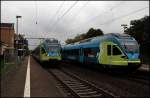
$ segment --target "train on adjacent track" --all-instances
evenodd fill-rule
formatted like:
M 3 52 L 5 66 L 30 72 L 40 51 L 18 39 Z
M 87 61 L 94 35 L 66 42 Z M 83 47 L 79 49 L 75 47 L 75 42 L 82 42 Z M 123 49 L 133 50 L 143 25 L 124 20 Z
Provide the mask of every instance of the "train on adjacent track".
M 46 63 L 44 62 L 48 63 L 50 62 L 53 63 L 59 63 L 61 60 L 61 54 L 60 52 L 61 48 L 61 44 L 60 43 L 57 39 L 51 38 L 47 39 L 43 39 L 45 40 L 37 46 L 32 52 L 32 54 L 36 59 L 42 63 Z
M 135 70 L 141 66 L 140 61 L 139 46 L 137 42 L 134 38 L 129 35 L 125 34 L 111 33 L 110 34 L 106 34 L 102 36 L 99 36 L 83 40 L 82 41 L 71 44 L 66 45 L 62 47 L 61 51 L 62 59 L 65 60 L 77 61 L 78 62 L 92 65 L 95 64 L 104 68 L 109 69 L 115 69 L 120 70 L 131 71 Z

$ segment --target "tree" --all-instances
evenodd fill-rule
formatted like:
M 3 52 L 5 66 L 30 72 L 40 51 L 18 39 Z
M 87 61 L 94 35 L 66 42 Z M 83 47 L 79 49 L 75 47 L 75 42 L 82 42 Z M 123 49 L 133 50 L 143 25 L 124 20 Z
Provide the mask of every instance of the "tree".
M 95 37 L 101 35 L 103 35 L 103 32 L 99 29 L 94 29 L 93 28 L 89 29 L 89 30 L 86 34 L 86 38 Z
M 98 36 L 103 35 L 103 31 L 100 29 L 96 29 L 90 28 L 87 33 L 82 34 L 78 34 L 75 38 L 71 39 L 67 39 L 65 42 L 68 44 L 76 42 L 89 38 Z
M 138 20 L 132 20 L 130 23 L 130 27 L 125 30 L 125 34 L 126 33 L 134 37 L 140 44 L 145 43 L 146 43 L 150 42 L 150 39 L 149 26 L 150 25 L 149 16 L 145 16 L 145 17 Z

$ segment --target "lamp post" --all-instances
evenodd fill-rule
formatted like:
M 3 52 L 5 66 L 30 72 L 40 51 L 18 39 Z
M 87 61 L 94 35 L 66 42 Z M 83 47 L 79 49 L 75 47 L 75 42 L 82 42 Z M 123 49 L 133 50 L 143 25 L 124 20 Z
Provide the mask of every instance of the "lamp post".
M 21 18 L 23 16 L 16 16 L 17 21 L 16 26 L 16 30 L 17 38 L 16 38 L 18 42 L 19 37 L 18 32 L 18 18 Z
M 21 60 L 18 60 L 20 59 L 18 47 L 19 44 L 18 39 L 19 41 L 18 28 L 18 19 L 22 17 L 20 16 L 16 16 L 16 22 L 17 20 L 16 25 L 16 39 L 17 51 L 18 58 L 17 57 L 17 62 Z

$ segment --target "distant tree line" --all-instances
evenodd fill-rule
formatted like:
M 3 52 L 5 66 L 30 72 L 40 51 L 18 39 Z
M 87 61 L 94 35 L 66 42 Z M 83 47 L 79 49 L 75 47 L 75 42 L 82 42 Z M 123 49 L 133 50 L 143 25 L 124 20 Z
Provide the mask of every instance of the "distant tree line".
M 98 29 L 90 28 L 87 33 L 77 35 L 75 38 L 71 39 L 67 39 L 65 42 L 68 44 L 77 42 L 85 39 L 98 36 L 103 35 L 103 31 L 100 29 Z

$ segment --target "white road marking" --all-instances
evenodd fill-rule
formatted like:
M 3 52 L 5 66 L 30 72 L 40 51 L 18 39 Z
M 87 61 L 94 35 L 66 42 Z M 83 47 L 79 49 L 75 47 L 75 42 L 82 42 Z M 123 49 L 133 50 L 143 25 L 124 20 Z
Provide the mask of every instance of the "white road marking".
M 29 55 L 28 62 L 27 70 L 26 74 L 26 78 L 24 90 L 24 97 L 30 97 L 30 57 Z

